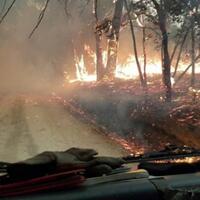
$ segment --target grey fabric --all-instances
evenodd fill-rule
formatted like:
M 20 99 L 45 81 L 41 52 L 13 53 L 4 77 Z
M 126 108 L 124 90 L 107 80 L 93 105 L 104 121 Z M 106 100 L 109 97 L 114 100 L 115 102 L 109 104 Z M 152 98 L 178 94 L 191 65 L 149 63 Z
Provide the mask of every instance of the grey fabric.
M 71 148 L 67 150 L 62 152 L 44 152 L 26 160 L 9 165 L 8 169 L 8 173 L 10 177 L 17 178 L 30 178 L 40 176 L 51 173 L 77 169 L 84 168 L 86 171 L 86 175 L 91 176 L 106 174 L 110 172 L 114 169 L 120 167 L 124 162 L 121 158 L 105 157 L 95 157 L 98 153 L 92 149 L 87 149 Z

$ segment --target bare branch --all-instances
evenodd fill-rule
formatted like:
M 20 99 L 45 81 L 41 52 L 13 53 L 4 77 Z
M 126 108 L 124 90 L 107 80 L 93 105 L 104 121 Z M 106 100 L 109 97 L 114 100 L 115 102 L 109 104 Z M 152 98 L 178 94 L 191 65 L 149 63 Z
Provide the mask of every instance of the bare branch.
M 98 1 L 97 0 L 94 0 L 93 4 L 94 6 L 93 10 L 94 8 L 93 12 L 95 17 L 96 23 L 98 22 L 98 16 L 97 9 L 97 5 Z
M 191 66 L 192 68 L 192 63 L 189 65 L 188 66 L 181 74 L 177 79 L 176 81 L 175 79 L 175 83 L 174 86 L 177 84 L 186 73 L 190 68 Z M 196 62 L 200 59 L 200 55 L 196 56 L 196 57 L 194 61 L 195 62 Z
M 67 17 L 71 17 L 71 15 L 68 11 L 68 8 L 69 0 L 65 0 L 64 5 L 64 7 L 65 13 Z
M 34 33 L 39 26 L 44 16 L 46 10 L 50 1 L 51 0 L 46 0 L 44 7 L 40 13 L 40 15 L 39 15 L 37 23 L 33 29 L 29 36 L 30 39 Z
M 2 8 L 0 14 L 1 17 L 4 11 L 6 6 L 6 2 L 8 1 L 4 0 L 2 4 Z
M 9 12 L 12 8 L 16 1 L 17 0 L 13 0 L 9 7 L 7 9 L 3 16 L 2 16 L 0 20 L 0 25 L 2 23 L 5 18 L 8 14 Z
M 183 48 L 184 45 L 188 35 L 189 31 L 189 29 L 187 29 L 182 39 L 182 40 L 179 51 L 176 63 L 174 72 L 172 77 L 175 77 L 176 74 L 178 69 L 179 61 L 180 61 Z
M 153 3 L 157 11 L 158 10 L 160 9 L 160 5 L 159 4 L 156 0 L 152 0 Z
M 173 60 L 179 45 L 181 40 L 181 37 L 178 37 L 178 38 L 172 52 L 170 59 L 170 64 L 172 64 Z
M 145 88 L 146 86 L 144 80 L 144 78 L 142 72 L 140 63 L 138 57 L 138 53 L 137 49 L 136 38 L 135 36 L 133 23 L 131 19 L 130 10 L 128 6 L 127 0 L 124 0 L 125 7 L 127 11 L 129 21 L 130 25 L 131 33 L 132 35 L 133 45 L 135 58 L 138 70 L 141 83 L 141 85 Z

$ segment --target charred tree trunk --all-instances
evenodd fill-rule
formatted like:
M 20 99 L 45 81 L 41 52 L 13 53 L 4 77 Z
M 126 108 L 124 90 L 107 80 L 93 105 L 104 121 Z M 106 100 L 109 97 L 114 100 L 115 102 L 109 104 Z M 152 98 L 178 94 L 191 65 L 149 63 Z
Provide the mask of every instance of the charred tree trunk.
M 163 51 L 162 62 L 162 69 L 163 79 L 163 83 L 165 87 L 165 99 L 167 102 L 171 101 L 172 94 L 171 79 L 171 69 L 169 52 L 168 47 L 168 36 L 166 24 L 166 17 L 165 8 L 167 1 L 163 0 L 160 1 L 160 5 L 156 0 L 152 0 L 156 10 L 157 10 L 159 27 L 161 32 L 162 38 L 162 47 L 161 51 Z
M 108 51 L 107 60 L 106 71 L 106 75 L 109 78 L 113 79 L 114 78 L 115 68 L 116 70 L 117 56 L 118 50 L 119 34 L 120 30 L 122 13 L 123 7 L 123 0 L 117 0 L 115 4 L 115 8 L 114 15 L 112 21 L 112 28 L 111 33 L 108 37 Z
M 146 43 L 145 45 L 146 39 L 146 29 L 144 26 L 142 30 L 143 32 L 143 51 L 144 61 L 143 72 L 144 82 L 147 87 L 147 81 L 146 66 L 146 62 L 147 58 L 146 51 Z
M 146 86 L 142 72 L 140 62 L 139 62 L 137 49 L 136 38 L 135 36 L 133 23 L 131 19 L 130 12 L 128 8 L 128 5 L 126 0 L 125 1 L 124 0 L 125 4 L 129 20 L 130 24 L 131 31 L 133 43 L 134 53 L 137 66 L 138 70 L 141 83 L 142 87 L 145 88 Z
M 182 78 L 192 66 L 192 63 L 189 65 L 188 66 L 181 74 L 176 80 L 175 85 L 179 82 Z M 200 53 L 199 55 L 195 57 L 194 62 L 197 62 L 200 58 Z
M 191 36 L 191 53 L 192 67 L 191 82 L 191 83 L 192 88 L 195 84 L 195 35 L 194 24 L 194 20 L 192 20 Z
M 102 42 L 102 38 L 100 34 L 96 31 L 95 31 L 96 47 L 96 71 L 97 81 L 99 81 L 103 79 L 104 73 L 103 59 L 101 43 Z M 98 24 L 98 20 L 99 22 L 98 17 L 97 8 L 98 0 L 94 0 L 94 14 L 96 23 L 96 27 Z
M 182 41 L 181 43 L 181 36 L 182 35 L 180 35 L 177 40 L 172 52 L 170 59 L 170 66 L 172 64 L 174 57 L 178 48 L 180 44 L 180 42 L 183 47 L 183 45 L 185 42 L 184 38 Z M 186 24 L 186 19 L 185 19 L 183 24 L 182 27 L 182 32 L 187 29 Z M 189 30 L 188 29 L 187 33 L 184 34 L 187 34 L 183 37 L 187 37 Z M 182 49 L 182 47 L 180 48 Z M 180 54 L 180 51 L 179 52 Z M 173 76 L 174 78 L 174 75 Z
M 103 79 L 104 73 L 103 57 L 102 54 L 101 40 L 101 36 L 97 34 L 96 35 L 96 69 L 97 81 L 99 81 Z
M 168 34 L 166 30 L 166 26 L 165 22 L 161 20 L 160 23 L 160 28 L 162 35 L 162 43 L 163 55 L 163 59 L 162 64 L 163 62 L 162 69 L 163 77 L 163 81 L 166 91 L 166 96 L 165 94 L 166 101 L 171 101 L 172 94 L 171 87 L 171 73 L 170 60 L 168 48 Z

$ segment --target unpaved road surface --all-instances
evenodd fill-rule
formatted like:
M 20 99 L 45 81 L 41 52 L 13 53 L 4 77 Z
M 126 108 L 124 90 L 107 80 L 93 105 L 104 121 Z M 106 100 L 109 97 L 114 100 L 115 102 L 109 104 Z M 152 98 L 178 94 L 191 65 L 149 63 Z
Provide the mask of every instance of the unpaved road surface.
M 114 156 L 118 157 L 126 154 L 122 147 L 112 141 L 102 134 L 98 133 L 94 127 L 79 120 L 70 114 L 64 106 L 53 101 L 49 98 L 45 97 L 45 98 L 21 95 L 9 96 L 8 95 L 0 98 L 0 161 L 6 161 L 13 162 L 33 156 L 38 153 L 48 150 L 52 151 L 56 150 L 60 151 L 65 150 L 71 147 L 93 148 L 97 150 L 100 155 Z

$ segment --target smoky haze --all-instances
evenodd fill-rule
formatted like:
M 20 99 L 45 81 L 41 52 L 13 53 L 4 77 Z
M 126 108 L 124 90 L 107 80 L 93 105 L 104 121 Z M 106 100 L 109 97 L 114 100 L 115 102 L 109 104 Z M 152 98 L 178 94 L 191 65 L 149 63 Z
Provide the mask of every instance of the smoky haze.
M 41 8 L 45 1 L 18 0 L 8 15 L 0 26 L 0 39 L 1 43 L 0 48 L 0 87 L 1 91 L 14 91 L 21 92 L 33 90 L 45 90 L 54 88 L 56 84 L 59 85 L 63 77 L 63 73 L 67 59 L 67 52 L 72 50 L 68 46 L 68 42 L 70 37 L 69 28 L 69 22 L 67 22 L 66 16 L 62 5 L 56 1 L 51 1 L 44 18 L 42 22 L 31 39 L 27 39 L 29 34 L 33 28 L 37 21 Z M 11 1 L 7 1 L 8 6 Z
M 81 53 L 82 55 L 84 43 L 88 44 L 95 52 L 94 20 L 94 17 L 92 13 L 92 1 L 86 6 L 85 1 L 80 0 L 72 1 L 68 10 L 70 15 L 66 17 L 66 15 L 62 1 L 50 1 L 41 24 L 34 34 L 31 39 L 27 39 L 29 35 L 36 23 L 41 10 L 43 8 L 45 1 L 43 0 L 17 0 L 13 8 L 0 26 L 0 90 L 4 92 L 10 91 L 11 92 L 44 91 L 52 91 L 56 89 L 56 87 L 62 85 L 65 71 L 73 78 L 73 74 L 75 70 L 74 63 L 74 48 L 79 57 Z M 119 62 L 124 62 L 129 55 L 133 53 L 131 34 L 129 28 L 122 31 L 120 37 Z M 114 8 L 112 0 L 110 0 L 109 8 L 100 7 L 101 11 L 99 14 L 101 19 L 105 18 L 106 9 Z M 139 54 L 141 52 L 142 48 L 140 44 L 142 39 L 137 34 L 138 30 L 136 30 Z M 106 40 L 104 40 L 104 47 L 106 50 Z M 12 2 L 7 0 L 7 6 Z M 102 5 L 108 1 L 102 0 Z M 151 54 L 155 55 L 152 50 Z M 110 17 L 112 17 L 112 13 L 111 11 Z

